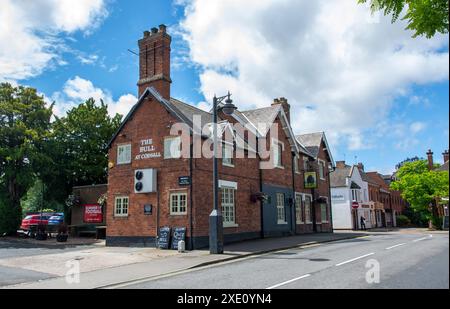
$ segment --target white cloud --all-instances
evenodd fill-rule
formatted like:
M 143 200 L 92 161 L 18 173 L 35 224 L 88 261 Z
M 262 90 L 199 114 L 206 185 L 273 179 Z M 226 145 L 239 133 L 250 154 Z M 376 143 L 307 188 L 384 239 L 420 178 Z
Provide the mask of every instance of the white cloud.
M 52 95 L 50 99 L 47 99 L 48 102 L 56 102 L 54 109 L 54 113 L 58 116 L 64 116 L 67 111 L 92 97 L 98 104 L 102 99 L 108 106 L 108 111 L 111 116 L 114 116 L 117 112 L 125 117 L 137 101 L 137 98 L 131 94 L 122 95 L 117 101 L 114 100 L 111 94 L 108 90 L 103 90 L 94 86 L 92 82 L 77 76 L 76 77 L 67 81 L 64 86 L 62 92 L 57 92 Z
M 63 65 L 67 63 L 61 58 L 61 54 L 68 50 L 64 40 L 58 35 L 62 33 L 67 34 L 82 31 L 87 34 L 97 27 L 107 14 L 104 0 L 36 0 L 30 1 L 0 0 L 0 80 L 24 80 L 39 75 L 45 70 L 56 65 Z
M 420 122 L 415 122 L 410 125 L 410 130 L 412 134 L 417 134 L 421 132 L 426 129 L 426 123 Z
M 201 85 L 200 90 L 209 100 L 213 95 L 233 91 L 235 103 L 242 109 L 267 106 L 274 97 L 287 97 L 292 105 L 293 127 L 298 132 L 326 131 L 332 144 L 343 143 L 352 150 L 374 147 L 366 132 L 388 117 L 396 96 L 410 96 L 410 87 L 414 84 L 421 85 L 448 80 L 449 72 L 449 54 L 441 50 L 448 50 L 448 35 L 438 35 L 432 39 L 419 38 L 411 39 L 412 33 L 405 30 L 406 26 L 402 20 L 392 25 L 390 17 L 380 16 L 371 17 L 368 7 L 356 4 L 355 0 L 332 1 L 326 0 L 250 0 L 244 1 L 194 0 L 185 5 L 185 18 L 179 25 L 190 48 L 190 57 L 201 69 L 200 79 Z

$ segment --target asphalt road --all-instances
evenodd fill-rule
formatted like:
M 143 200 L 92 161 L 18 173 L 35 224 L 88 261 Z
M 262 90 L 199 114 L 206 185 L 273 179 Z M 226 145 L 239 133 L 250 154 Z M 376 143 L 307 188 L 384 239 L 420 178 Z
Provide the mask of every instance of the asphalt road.
M 336 242 L 312 247 L 282 251 L 250 258 L 189 271 L 181 274 L 116 287 L 116 288 L 155 289 L 165 288 L 170 289 L 301 289 L 307 288 L 320 289 L 339 288 L 337 289 L 404 288 L 449 289 L 449 234 L 437 234 L 432 236 L 421 234 L 389 234 L 387 235 L 373 235 L 363 238 Z

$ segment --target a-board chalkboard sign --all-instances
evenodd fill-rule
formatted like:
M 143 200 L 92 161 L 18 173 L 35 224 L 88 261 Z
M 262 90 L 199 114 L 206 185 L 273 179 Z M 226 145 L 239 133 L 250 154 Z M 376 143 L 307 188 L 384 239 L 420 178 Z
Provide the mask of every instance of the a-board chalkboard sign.
M 186 237 L 186 228 L 184 227 L 177 227 L 173 229 L 172 242 L 171 249 L 176 250 L 178 250 L 178 242 L 182 240 L 185 241 Z
M 171 228 L 169 227 L 162 227 L 159 229 L 158 248 L 163 249 L 169 249 L 170 247 Z

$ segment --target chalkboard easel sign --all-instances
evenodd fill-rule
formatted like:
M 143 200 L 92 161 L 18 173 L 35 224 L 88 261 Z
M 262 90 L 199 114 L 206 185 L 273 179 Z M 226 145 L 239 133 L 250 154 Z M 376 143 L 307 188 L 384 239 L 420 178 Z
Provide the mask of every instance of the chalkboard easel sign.
M 163 249 L 169 249 L 170 247 L 171 228 L 169 227 L 162 227 L 159 229 L 158 248 Z
M 186 237 L 186 228 L 184 227 L 177 227 L 173 229 L 172 242 L 171 249 L 176 250 L 178 250 L 178 242 L 182 240 L 185 241 Z

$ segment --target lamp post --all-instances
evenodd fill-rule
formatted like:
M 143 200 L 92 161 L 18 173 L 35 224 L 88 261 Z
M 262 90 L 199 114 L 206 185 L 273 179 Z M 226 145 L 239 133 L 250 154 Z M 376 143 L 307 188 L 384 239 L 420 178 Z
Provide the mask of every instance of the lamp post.
M 218 105 L 225 100 L 225 105 L 221 109 L 224 114 L 228 115 L 232 115 L 237 108 L 232 103 L 230 91 L 228 95 L 218 98 L 214 95 L 213 104 L 213 146 L 214 150 L 213 163 L 213 210 L 210 215 L 209 220 L 209 238 L 210 254 L 223 254 L 224 249 L 223 246 L 223 220 L 222 215 L 218 208 L 219 200 L 219 194 L 218 165 L 217 161 L 218 151 L 217 135 Z

